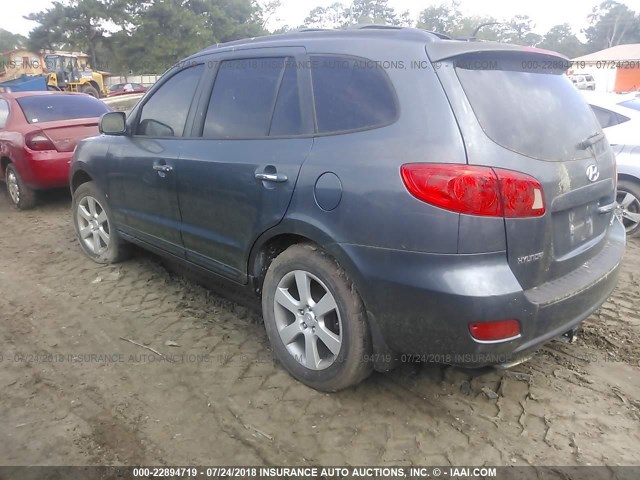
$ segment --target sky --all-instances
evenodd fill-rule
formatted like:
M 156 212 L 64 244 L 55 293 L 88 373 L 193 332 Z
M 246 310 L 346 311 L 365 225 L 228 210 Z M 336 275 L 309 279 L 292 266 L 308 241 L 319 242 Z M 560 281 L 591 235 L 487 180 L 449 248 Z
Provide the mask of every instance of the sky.
M 536 25 L 534 30 L 543 35 L 551 26 L 567 22 L 573 26 L 576 33 L 587 24 L 587 17 L 594 5 L 598 4 L 601 0 L 462 0 L 460 8 L 465 15 L 484 15 L 499 18 L 509 18 L 515 15 L 529 15 Z M 0 28 L 26 36 L 37 24 L 23 18 L 24 15 L 46 9 L 51 6 L 51 0 L 3 0 L 0 10 Z M 333 3 L 337 0 L 282 0 L 282 8 L 269 23 L 269 27 L 276 28 L 283 25 L 298 26 L 302 24 L 309 11 L 317 6 L 325 6 Z M 389 4 L 399 12 L 409 10 L 413 18 L 417 19 L 418 14 L 427 6 L 443 4 L 443 0 L 389 0 Z M 640 11 L 640 0 L 617 0 L 627 5 L 636 12 Z M 350 3 L 349 0 L 343 0 L 342 3 Z

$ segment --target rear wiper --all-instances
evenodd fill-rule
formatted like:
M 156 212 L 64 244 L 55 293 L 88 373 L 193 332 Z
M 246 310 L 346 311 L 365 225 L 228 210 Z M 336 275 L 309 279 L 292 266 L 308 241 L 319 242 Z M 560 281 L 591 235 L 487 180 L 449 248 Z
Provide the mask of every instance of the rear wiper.
M 578 148 L 584 150 L 585 150 L 591 147 L 597 143 L 604 138 L 605 134 L 601 132 L 592 135 L 578 144 Z

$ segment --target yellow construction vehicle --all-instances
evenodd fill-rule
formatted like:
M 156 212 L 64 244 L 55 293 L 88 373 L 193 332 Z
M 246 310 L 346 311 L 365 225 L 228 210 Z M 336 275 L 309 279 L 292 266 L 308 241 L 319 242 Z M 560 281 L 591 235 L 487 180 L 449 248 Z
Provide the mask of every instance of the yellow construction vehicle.
M 104 85 L 104 80 L 102 74 L 89 70 L 79 68 L 78 58 L 74 55 L 55 53 L 54 54 L 44 54 L 45 68 L 45 74 L 47 77 L 47 88 L 50 90 L 57 90 L 84 93 L 99 98 L 107 95 L 107 91 Z

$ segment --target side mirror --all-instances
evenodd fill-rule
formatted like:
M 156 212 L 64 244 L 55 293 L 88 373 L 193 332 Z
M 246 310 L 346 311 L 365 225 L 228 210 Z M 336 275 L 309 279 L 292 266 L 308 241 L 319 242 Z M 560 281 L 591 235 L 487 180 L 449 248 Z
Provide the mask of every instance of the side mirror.
M 108 135 L 122 135 L 126 133 L 126 116 L 124 112 L 109 112 L 102 115 L 100 119 L 99 125 L 99 129 L 100 133 Z

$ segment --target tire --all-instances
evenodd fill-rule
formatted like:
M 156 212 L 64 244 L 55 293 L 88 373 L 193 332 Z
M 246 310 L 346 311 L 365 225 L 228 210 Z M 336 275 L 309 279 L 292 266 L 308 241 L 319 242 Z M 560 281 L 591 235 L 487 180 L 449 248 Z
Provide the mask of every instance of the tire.
M 10 201 L 20 210 L 27 210 L 33 208 L 35 205 L 37 200 L 36 191 L 26 186 L 16 169 L 14 165 L 10 163 L 6 168 L 5 173 L 5 180 Z
M 95 98 L 100 98 L 100 95 L 97 89 L 90 85 L 85 85 L 81 88 L 81 92 L 89 95 L 94 97 Z
M 129 245 L 124 242 L 119 236 L 106 198 L 98 188 L 94 182 L 88 182 L 78 186 L 73 195 L 73 223 L 81 246 L 86 255 L 97 263 L 104 264 L 118 263 L 129 257 L 130 253 Z
M 336 261 L 316 246 L 309 244 L 298 244 L 288 248 L 271 263 L 266 275 L 262 292 L 262 304 L 265 327 L 271 344 L 277 358 L 292 376 L 306 385 L 321 391 L 334 392 L 357 384 L 366 378 L 372 371 L 371 355 L 372 349 L 364 305 L 352 282 Z M 300 295 L 299 285 L 309 285 L 306 289 L 311 295 Z
M 620 180 L 618 183 L 616 198 L 622 209 L 622 220 L 628 237 L 636 237 L 640 236 L 640 183 L 632 180 Z

